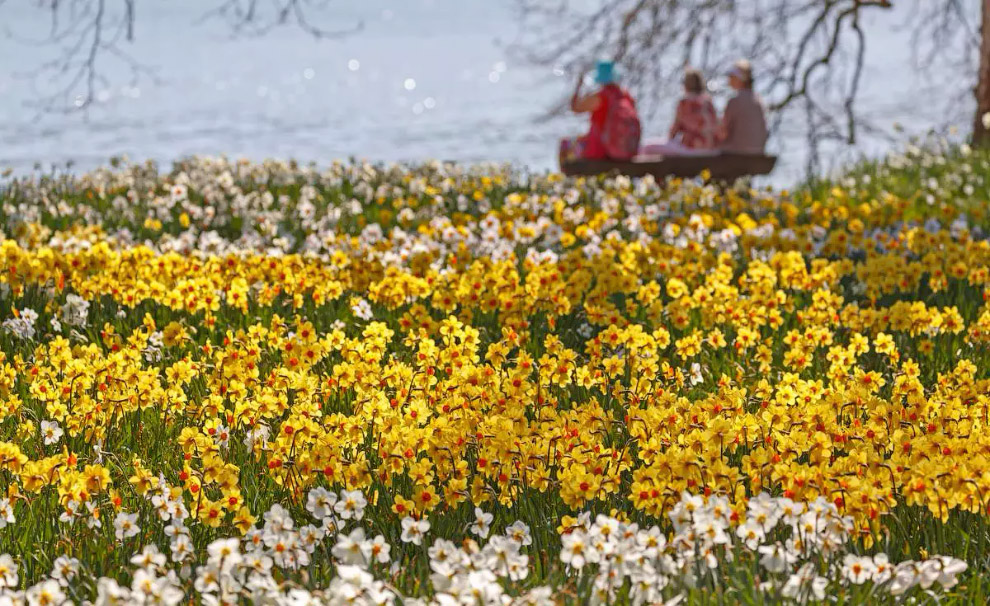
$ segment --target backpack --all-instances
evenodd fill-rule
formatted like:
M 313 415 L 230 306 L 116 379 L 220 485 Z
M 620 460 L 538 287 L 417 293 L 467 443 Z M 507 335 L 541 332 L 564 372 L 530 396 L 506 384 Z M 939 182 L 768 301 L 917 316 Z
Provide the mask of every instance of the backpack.
M 601 136 L 601 140 L 608 157 L 615 160 L 629 160 L 638 154 L 641 135 L 641 125 L 633 98 L 623 89 L 616 88 L 611 90 L 606 89 L 609 96 L 607 114 Z

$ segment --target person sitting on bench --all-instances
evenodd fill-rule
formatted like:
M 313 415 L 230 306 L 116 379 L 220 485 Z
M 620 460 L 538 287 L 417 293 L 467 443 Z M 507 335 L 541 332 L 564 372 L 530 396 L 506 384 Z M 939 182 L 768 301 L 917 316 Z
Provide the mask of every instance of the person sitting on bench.
M 639 148 L 640 125 L 635 103 L 630 93 L 618 84 L 614 64 L 608 60 L 597 63 L 595 81 L 601 88 L 592 94 L 582 95 L 581 88 L 583 77 L 579 79 L 570 103 L 571 111 L 580 114 L 590 114 L 590 128 L 588 133 L 581 137 L 561 140 L 559 154 L 561 165 L 581 159 L 631 160 Z
M 671 127 L 668 141 L 646 143 L 640 151 L 641 156 L 705 155 L 712 154 L 716 147 L 716 137 L 719 126 L 717 114 L 701 73 L 694 69 L 686 69 L 683 84 L 685 93 L 678 103 L 675 118 Z
M 745 60 L 739 60 L 728 73 L 729 85 L 736 93 L 726 106 L 718 134 L 718 146 L 721 151 L 729 153 L 752 154 L 763 154 L 768 135 L 768 131 L 763 103 L 753 89 L 753 72 L 750 63 Z

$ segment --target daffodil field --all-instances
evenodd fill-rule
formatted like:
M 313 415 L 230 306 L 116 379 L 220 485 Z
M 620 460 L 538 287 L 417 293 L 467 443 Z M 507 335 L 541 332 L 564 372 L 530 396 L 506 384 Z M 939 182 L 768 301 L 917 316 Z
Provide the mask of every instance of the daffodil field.
M 385 604 L 394 605 L 651 604 L 984 604 L 990 550 L 990 153 L 929 145 L 850 170 L 845 177 L 788 191 L 618 177 L 576 180 L 500 167 L 334 165 L 323 167 L 193 157 L 162 173 L 152 165 L 120 163 L 86 174 L 6 178 L 0 187 L 0 604 Z

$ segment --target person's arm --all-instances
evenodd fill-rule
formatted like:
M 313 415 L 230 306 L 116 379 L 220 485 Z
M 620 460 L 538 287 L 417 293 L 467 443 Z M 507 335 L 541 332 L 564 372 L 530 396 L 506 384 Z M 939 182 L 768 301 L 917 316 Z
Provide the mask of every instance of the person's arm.
M 716 133 L 716 142 L 720 144 L 724 143 L 728 138 L 734 127 L 735 117 L 735 99 L 730 99 L 726 106 L 723 116 Z
M 595 111 L 599 106 L 601 102 L 599 95 L 595 93 L 585 96 L 581 96 L 581 88 L 583 80 L 583 76 L 579 78 L 570 103 L 571 110 L 576 113 L 586 113 Z
M 702 132 L 706 147 L 712 148 L 718 144 L 718 135 L 720 127 L 720 122 L 718 114 L 710 98 L 706 103 L 704 109 L 704 114 Z
M 669 139 L 672 140 L 682 131 L 683 122 L 682 118 L 685 107 L 685 101 L 682 99 L 678 104 L 675 114 L 675 118 L 669 132 Z
M 571 100 L 571 108 L 574 113 L 586 113 L 593 112 L 598 109 L 601 103 L 600 97 L 598 93 L 594 93 L 589 95 L 580 97 L 576 96 Z

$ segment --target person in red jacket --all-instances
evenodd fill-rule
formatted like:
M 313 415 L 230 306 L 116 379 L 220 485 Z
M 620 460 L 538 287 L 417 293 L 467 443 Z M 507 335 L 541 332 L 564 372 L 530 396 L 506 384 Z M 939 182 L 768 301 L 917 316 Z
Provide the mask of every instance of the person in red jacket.
M 580 159 L 606 159 L 610 157 L 603 137 L 610 110 L 610 104 L 632 99 L 628 93 L 618 85 L 613 62 L 602 62 L 597 63 L 595 82 L 602 87 L 596 92 L 586 95 L 581 95 L 581 89 L 583 77 L 579 79 L 571 100 L 570 107 L 573 112 L 580 114 L 590 113 L 590 128 L 588 133 L 581 137 L 562 140 L 560 146 L 560 160 L 561 164 Z

